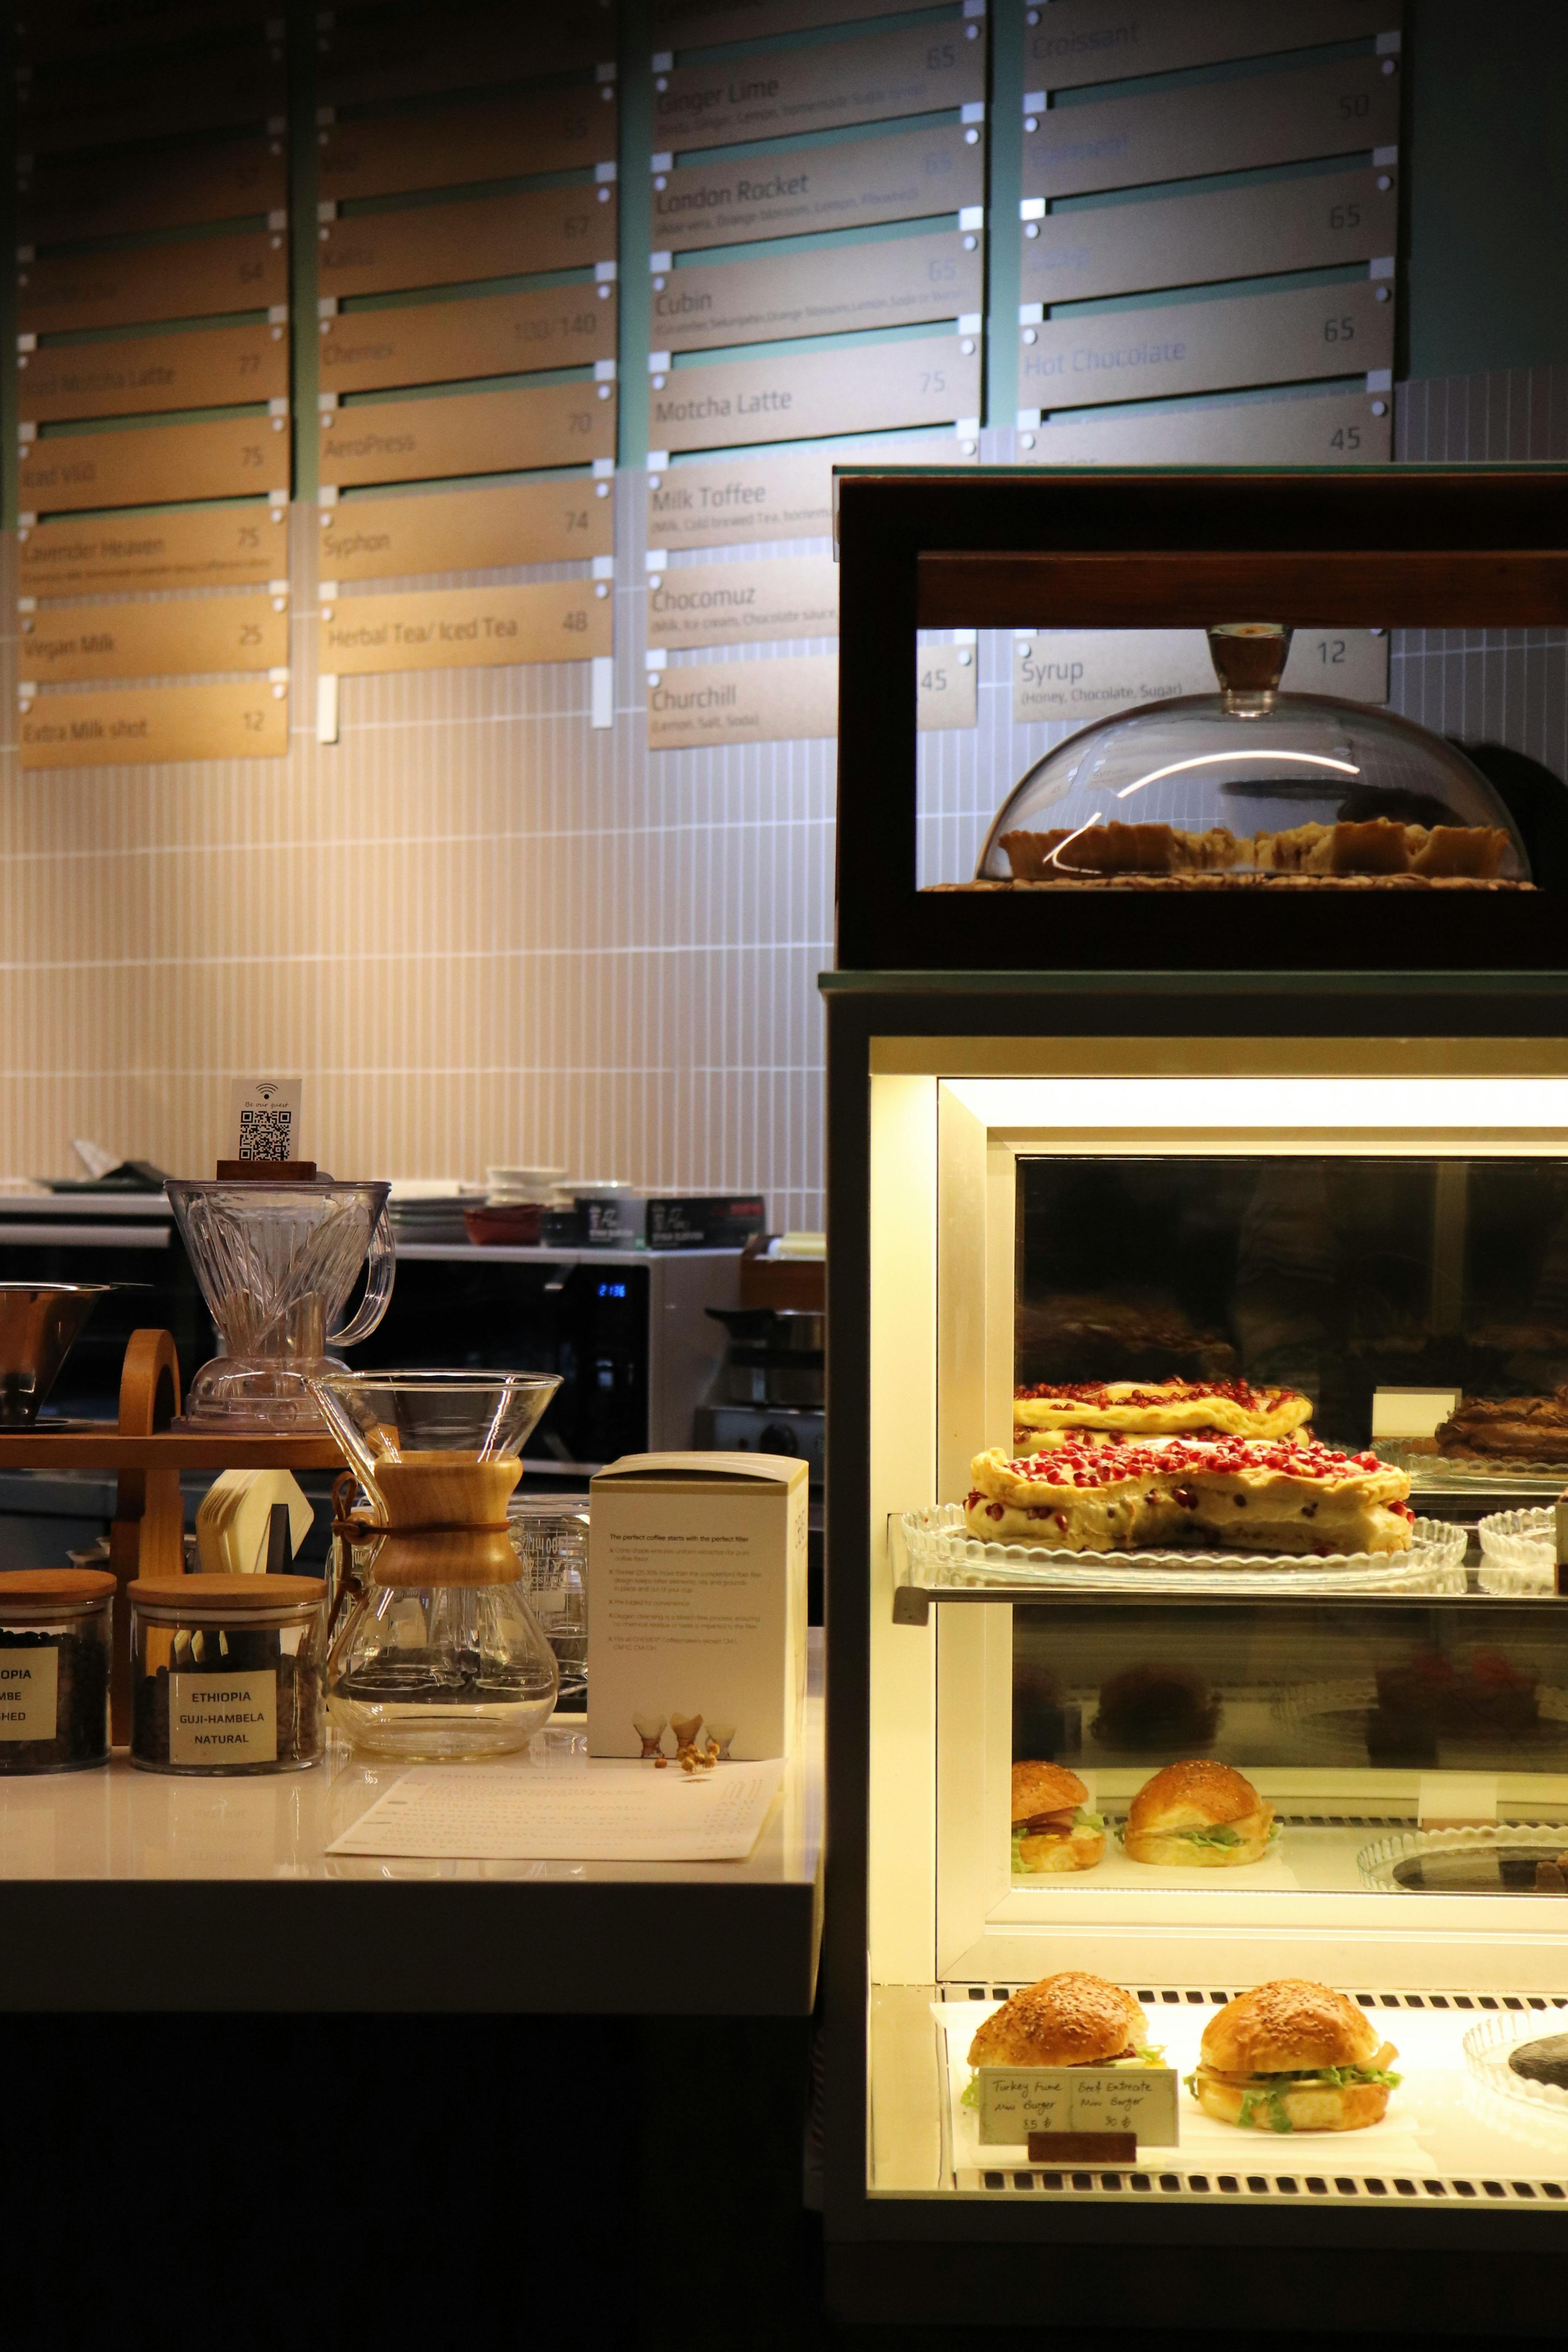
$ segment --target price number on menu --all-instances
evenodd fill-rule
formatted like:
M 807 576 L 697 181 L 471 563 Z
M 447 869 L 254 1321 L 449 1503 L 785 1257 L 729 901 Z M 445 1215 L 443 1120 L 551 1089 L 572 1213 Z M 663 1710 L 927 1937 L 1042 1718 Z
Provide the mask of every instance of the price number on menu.
M 1179 2138 L 1177 2077 L 1174 2068 L 1106 2067 L 1016 2068 L 977 2068 L 981 2144 L 1023 2146 L 1032 2132 L 1110 2132 L 1132 2135 L 1139 2144 L 1174 2146 Z

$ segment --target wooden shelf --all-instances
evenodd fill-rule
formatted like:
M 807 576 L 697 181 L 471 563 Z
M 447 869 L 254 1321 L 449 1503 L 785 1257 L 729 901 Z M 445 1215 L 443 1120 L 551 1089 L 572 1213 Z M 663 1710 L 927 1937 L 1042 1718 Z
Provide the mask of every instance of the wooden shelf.
M 104 1423 L 100 1433 L 79 1428 L 58 1433 L 37 1430 L 0 1433 L 0 1469 L 138 1471 L 213 1471 L 255 1467 L 336 1471 L 343 1466 L 342 1452 L 331 1436 L 226 1435 L 220 1433 L 169 1433 L 147 1435 L 122 1434 L 114 1423 Z

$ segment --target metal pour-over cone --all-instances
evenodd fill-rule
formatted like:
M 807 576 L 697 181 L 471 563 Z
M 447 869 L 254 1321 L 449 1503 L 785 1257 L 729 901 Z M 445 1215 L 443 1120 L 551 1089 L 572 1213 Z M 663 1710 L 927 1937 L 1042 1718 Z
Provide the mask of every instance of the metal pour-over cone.
M 26 1427 L 34 1424 L 75 1340 L 99 1300 L 112 1286 L 0 1282 L 0 1427 Z

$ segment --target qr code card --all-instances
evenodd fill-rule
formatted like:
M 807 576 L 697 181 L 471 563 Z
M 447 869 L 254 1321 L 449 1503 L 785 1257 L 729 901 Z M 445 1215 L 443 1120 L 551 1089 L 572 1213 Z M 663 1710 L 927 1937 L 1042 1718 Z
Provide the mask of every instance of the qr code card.
M 231 1088 L 230 1133 L 231 1150 L 227 1156 L 237 1160 L 276 1163 L 296 1158 L 302 1082 L 300 1078 L 235 1079 Z

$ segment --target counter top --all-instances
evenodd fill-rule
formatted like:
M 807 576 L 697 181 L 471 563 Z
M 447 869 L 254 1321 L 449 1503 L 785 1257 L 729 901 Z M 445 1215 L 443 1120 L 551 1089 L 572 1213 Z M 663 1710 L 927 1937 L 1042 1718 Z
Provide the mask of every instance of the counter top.
M 14 2011 L 387 2011 L 761 2015 L 807 2014 L 813 2006 L 821 1922 L 824 1760 L 819 1636 L 813 1635 L 813 1682 L 802 1741 L 749 1859 L 730 1864 L 424 1861 L 327 1855 L 326 1847 L 382 1796 L 405 1766 L 360 1760 L 342 1744 L 312 1770 L 246 1779 L 192 1779 L 136 1770 L 120 1750 L 106 1769 L 0 1780 L 0 2010 Z M 535 1753 L 557 1769 L 585 1753 L 584 1717 L 561 1716 L 539 1736 Z

